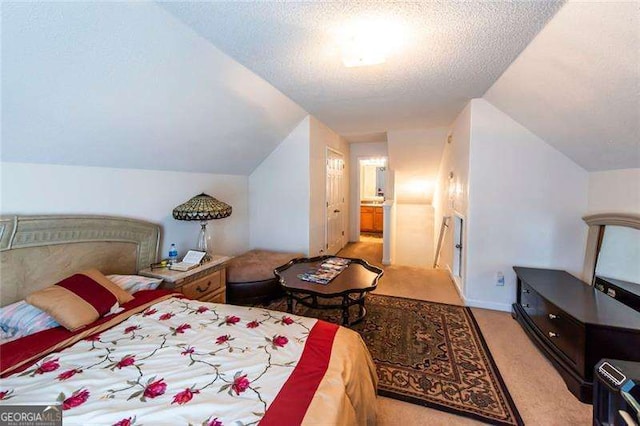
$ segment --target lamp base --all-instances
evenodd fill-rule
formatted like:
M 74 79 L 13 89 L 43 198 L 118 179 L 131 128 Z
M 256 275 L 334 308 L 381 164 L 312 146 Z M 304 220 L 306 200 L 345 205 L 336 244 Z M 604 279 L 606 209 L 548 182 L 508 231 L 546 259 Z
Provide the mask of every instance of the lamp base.
M 207 262 L 211 260 L 211 257 L 209 253 L 209 246 L 208 242 L 210 238 L 207 231 L 207 221 L 201 221 L 201 227 L 198 238 L 197 246 L 197 250 L 206 253 L 204 257 L 202 263 Z

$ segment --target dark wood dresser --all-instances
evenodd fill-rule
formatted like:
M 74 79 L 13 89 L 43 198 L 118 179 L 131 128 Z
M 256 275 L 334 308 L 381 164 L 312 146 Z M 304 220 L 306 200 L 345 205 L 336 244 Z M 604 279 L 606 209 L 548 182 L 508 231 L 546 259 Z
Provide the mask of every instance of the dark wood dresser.
M 564 380 L 569 390 L 582 402 L 591 403 L 592 398 L 593 368 L 600 359 L 605 358 L 634 361 L 640 361 L 640 313 L 604 294 L 564 271 L 556 270 L 514 267 L 517 277 L 517 302 L 513 304 L 514 315 L 532 340 L 552 363 Z

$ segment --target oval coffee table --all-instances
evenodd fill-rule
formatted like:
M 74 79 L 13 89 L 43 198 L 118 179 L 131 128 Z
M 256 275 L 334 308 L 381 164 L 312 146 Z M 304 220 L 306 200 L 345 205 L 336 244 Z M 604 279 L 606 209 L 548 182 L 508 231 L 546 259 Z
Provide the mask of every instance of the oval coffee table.
M 365 301 L 366 293 L 375 289 L 380 278 L 383 274 L 383 270 L 371 265 L 362 259 L 352 258 L 343 258 L 351 261 L 348 267 L 327 284 L 320 284 L 302 280 L 297 276 L 317 268 L 326 260 L 337 256 L 321 256 L 312 258 L 297 258 L 282 266 L 278 267 L 274 271 L 287 297 L 287 312 L 293 313 L 293 302 L 300 303 L 308 307 L 318 309 L 342 309 L 342 325 L 352 325 L 362 320 L 366 316 Z M 350 321 L 349 314 L 349 308 L 354 305 L 359 305 L 358 317 Z M 341 303 L 319 303 L 318 298 L 328 299 L 342 297 Z

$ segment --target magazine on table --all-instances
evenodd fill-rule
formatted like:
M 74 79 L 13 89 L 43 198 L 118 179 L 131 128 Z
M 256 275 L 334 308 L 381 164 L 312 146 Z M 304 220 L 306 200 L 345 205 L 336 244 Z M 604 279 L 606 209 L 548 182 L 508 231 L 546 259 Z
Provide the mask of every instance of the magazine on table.
M 348 267 L 351 261 L 348 259 L 334 257 L 326 260 L 316 268 L 297 276 L 300 280 L 324 285 L 328 284 L 344 270 Z

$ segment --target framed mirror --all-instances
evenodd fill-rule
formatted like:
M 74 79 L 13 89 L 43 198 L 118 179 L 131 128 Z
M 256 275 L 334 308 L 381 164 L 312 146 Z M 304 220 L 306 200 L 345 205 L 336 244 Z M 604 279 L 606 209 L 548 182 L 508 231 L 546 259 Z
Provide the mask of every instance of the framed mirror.
M 583 218 L 589 227 L 583 275 L 583 279 L 597 289 L 603 292 L 636 310 L 640 311 L 640 215 L 632 214 L 613 214 L 592 215 Z
M 361 200 L 366 201 L 384 201 L 386 188 L 386 167 L 378 164 L 369 164 L 362 162 L 360 168 L 361 176 L 360 183 L 361 181 L 360 196 Z

